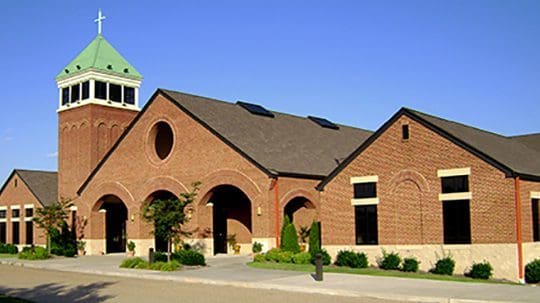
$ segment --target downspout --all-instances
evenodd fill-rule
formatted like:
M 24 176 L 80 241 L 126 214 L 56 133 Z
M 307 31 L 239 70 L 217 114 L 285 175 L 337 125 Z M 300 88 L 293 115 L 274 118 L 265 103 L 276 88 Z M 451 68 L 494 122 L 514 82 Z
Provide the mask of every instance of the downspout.
M 279 180 L 277 176 L 274 180 L 274 187 L 273 185 L 274 193 L 274 197 L 275 217 L 275 230 L 276 244 L 276 248 L 280 248 L 280 224 L 279 197 Z
M 515 176 L 515 196 L 516 218 L 516 234 L 518 258 L 518 278 L 520 283 L 524 283 L 523 261 L 522 228 L 521 208 L 520 187 L 520 180 L 519 176 Z

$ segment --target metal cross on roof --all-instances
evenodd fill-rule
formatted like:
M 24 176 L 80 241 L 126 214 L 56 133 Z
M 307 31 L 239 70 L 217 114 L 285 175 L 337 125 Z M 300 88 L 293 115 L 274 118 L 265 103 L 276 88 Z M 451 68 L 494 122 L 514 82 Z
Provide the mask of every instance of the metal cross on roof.
M 101 34 L 102 32 L 102 21 L 106 19 L 106 17 L 102 15 L 101 9 L 99 9 L 98 12 L 98 18 L 93 21 L 97 23 L 98 23 L 98 34 Z

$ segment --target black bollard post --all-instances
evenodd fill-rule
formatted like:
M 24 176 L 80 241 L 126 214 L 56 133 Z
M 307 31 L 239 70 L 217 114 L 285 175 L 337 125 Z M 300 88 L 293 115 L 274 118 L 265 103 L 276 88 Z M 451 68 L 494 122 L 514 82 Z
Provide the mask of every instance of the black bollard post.
M 149 262 L 150 264 L 154 263 L 154 250 L 155 249 L 151 248 L 149 250 Z
M 315 281 L 323 281 L 323 268 L 322 255 L 321 253 L 317 253 L 315 257 L 315 262 L 316 270 L 315 277 Z

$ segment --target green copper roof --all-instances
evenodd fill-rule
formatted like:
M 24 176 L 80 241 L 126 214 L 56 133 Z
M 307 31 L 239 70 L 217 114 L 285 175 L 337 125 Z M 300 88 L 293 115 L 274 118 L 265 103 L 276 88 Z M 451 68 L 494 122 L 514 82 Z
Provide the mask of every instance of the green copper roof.
M 94 69 L 121 76 L 139 79 L 142 78 L 141 74 L 118 53 L 110 43 L 99 33 L 75 59 L 74 59 L 56 76 L 56 80 L 58 80 L 89 69 Z

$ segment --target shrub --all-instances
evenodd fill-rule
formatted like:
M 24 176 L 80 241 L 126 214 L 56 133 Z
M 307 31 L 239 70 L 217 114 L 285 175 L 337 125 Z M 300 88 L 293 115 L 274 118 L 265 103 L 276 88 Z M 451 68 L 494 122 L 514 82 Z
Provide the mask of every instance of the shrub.
M 317 253 L 321 250 L 320 237 L 320 230 L 318 222 L 314 221 L 313 221 L 310 229 L 309 238 L 309 252 L 311 255 L 313 259 Z
M 446 275 L 452 275 L 454 270 L 455 265 L 455 261 L 453 260 L 451 256 L 447 256 L 438 260 L 436 263 L 434 268 L 430 270 L 431 272 L 435 274 Z
M 320 249 L 319 253 L 323 254 L 322 255 L 322 261 L 323 265 L 330 265 L 331 261 L 331 258 L 327 251 L 324 249 Z M 311 263 L 315 265 L 316 255 L 312 257 Z
M 8 244 L 0 243 L 0 253 L 5 254 L 17 254 L 18 252 L 18 247 L 12 244 Z
M 61 227 L 60 231 L 53 228 L 49 232 L 51 239 L 51 253 L 58 256 L 73 257 L 77 254 L 77 243 L 73 232 L 69 230 L 68 224 L 64 221 L 61 223 Z
M 483 279 L 487 280 L 488 279 L 492 276 L 492 272 L 493 268 L 489 262 L 485 261 L 486 262 L 478 263 L 473 263 L 471 270 L 468 274 L 471 278 L 476 279 Z
M 368 261 L 367 256 L 363 253 L 357 253 L 352 251 L 348 251 L 346 250 L 344 251 L 339 251 L 337 255 L 335 264 L 339 266 L 346 266 L 354 268 L 364 268 L 368 267 Z
M 284 230 L 284 234 L 282 240 L 282 250 L 284 251 L 288 251 L 293 253 L 297 253 L 300 252 L 300 248 L 298 242 L 298 237 L 297 232 L 295 227 L 292 223 L 287 226 L 286 226 Z
M 161 271 L 163 266 L 164 266 L 168 263 L 166 262 L 159 261 L 149 264 L 149 265 L 148 269 L 152 270 Z
M 283 249 L 284 240 L 283 242 L 286 227 L 291 223 L 289 216 L 285 215 L 284 218 L 283 224 L 280 231 L 280 236 L 281 242 L 278 244 L 280 244 L 280 248 Z
M 295 254 L 294 252 L 288 251 L 281 251 L 278 256 L 278 262 L 281 263 L 292 263 L 293 261 L 293 257 Z
M 277 248 L 274 248 L 270 250 L 264 255 L 266 256 L 266 260 L 272 262 L 279 262 L 281 250 Z
M 262 263 L 266 262 L 266 256 L 263 254 L 256 254 L 253 261 L 255 262 Z
M 400 267 L 401 262 L 401 258 L 398 253 L 388 253 L 384 250 L 382 251 L 383 255 L 382 257 L 379 261 L 379 266 L 381 269 L 388 270 L 398 270 Z
M 134 257 L 136 258 L 132 258 L 124 259 L 120 265 L 120 268 L 136 268 L 140 269 L 147 268 L 148 266 L 148 262 L 143 259 L 139 257 Z
M 527 283 L 536 283 L 540 282 L 540 259 L 535 259 L 526 265 L 525 270 L 525 279 Z
M 136 244 L 132 241 L 129 241 L 126 246 L 127 246 L 128 251 L 133 252 L 135 251 Z
M 171 259 L 178 262 L 179 263 L 185 265 L 190 265 L 192 266 L 199 265 L 203 266 L 206 265 L 204 255 L 194 250 L 184 250 L 186 249 L 173 253 Z
M 164 253 L 159 251 L 154 253 L 154 262 L 167 262 L 167 255 Z
M 41 260 L 48 259 L 49 255 L 46 249 L 42 247 L 26 247 L 19 253 L 18 257 L 19 259 L 32 260 Z
M 311 255 L 307 252 L 304 252 L 300 253 L 294 254 L 292 259 L 293 263 L 298 264 L 310 264 L 311 260 Z
M 137 257 L 133 258 L 130 258 L 123 260 L 120 266 L 121 268 L 140 269 L 146 269 L 162 271 L 173 271 L 178 269 L 182 266 L 177 261 L 165 262 L 157 262 L 150 264 L 142 258 Z
M 402 267 L 402 271 L 407 272 L 417 272 L 419 268 L 419 263 L 420 263 L 416 258 L 412 257 L 410 258 L 404 258 L 403 261 Z
M 255 253 L 260 253 L 262 251 L 263 245 L 263 244 L 258 242 L 254 242 L 252 246 L 252 252 Z
M 174 271 L 179 269 L 180 267 L 181 269 L 181 265 L 179 262 L 172 260 L 174 261 L 168 262 L 162 265 L 160 270 L 163 271 Z

